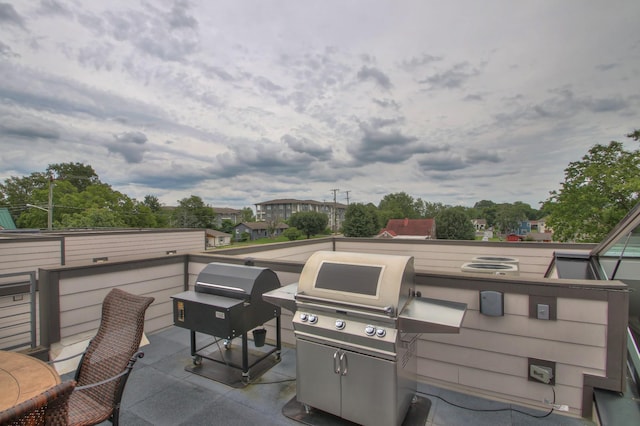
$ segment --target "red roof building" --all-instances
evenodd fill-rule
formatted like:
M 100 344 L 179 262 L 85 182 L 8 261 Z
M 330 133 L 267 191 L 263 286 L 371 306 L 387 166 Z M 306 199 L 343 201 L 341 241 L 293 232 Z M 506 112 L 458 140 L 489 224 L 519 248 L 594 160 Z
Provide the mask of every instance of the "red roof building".
M 390 219 L 387 224 L 376 237 L 379 238 L 393 238 L 416 239 L 436 239 L 436 225 L 434 219 L 406 219 Z

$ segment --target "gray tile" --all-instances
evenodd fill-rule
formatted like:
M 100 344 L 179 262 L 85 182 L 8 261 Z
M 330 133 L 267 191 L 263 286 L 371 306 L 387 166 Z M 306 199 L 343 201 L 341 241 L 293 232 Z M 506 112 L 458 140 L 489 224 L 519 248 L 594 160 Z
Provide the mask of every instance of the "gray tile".
M 128 411 L 141 418 L 155 425 L 176 425 L 181 423 L 193 413 L 198 411 L 214 402 L 220 396 L 211 392 L 204 392 L 202 388 L 183 381 L 173 379 L 171 384 L 153 395 L 153 397 L 145 399 L 140 402 L 128 407 Z
M 206 426 L 212 425 L 239 426 L 255 425 L 274 426 L 289 424 L 282 418 L 263 413 L 229 399 L 221 398 L 209 403 L 179 423 L 175 423 L 181 425 L 197 426 L 201 425 Z

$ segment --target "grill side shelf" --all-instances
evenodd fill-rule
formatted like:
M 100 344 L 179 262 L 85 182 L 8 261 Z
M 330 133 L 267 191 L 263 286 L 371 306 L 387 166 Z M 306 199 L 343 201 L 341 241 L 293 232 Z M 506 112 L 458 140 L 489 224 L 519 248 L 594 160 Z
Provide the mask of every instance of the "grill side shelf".
M 296 311 L 296 301 L 295 297 L 297 292 L 298 283 L 294 283 L 263 293 L 262 296 L 263 300 L 274 305 L 285 309 L 293 313 L 297 312 Z
M 467 304 L 442 300 L 416 297 L 410 300 L 399 316 L 398 323 L 399 328 L 402 333 L 459 333 L 467 308 Z

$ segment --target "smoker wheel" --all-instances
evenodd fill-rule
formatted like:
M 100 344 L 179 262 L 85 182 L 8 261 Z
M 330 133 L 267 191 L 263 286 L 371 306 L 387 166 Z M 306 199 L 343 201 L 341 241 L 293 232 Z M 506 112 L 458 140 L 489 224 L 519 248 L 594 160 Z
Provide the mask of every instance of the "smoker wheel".
M 202 357 L 200 355 L 196 355 L 194 356 L 193 357 L 193 364 L 197 366 L 202 364 Z
M 225 349 L 229 349 L 231 346 L 231 340 L 225 339 L 223 342 L 223 344 L 225 348 Z

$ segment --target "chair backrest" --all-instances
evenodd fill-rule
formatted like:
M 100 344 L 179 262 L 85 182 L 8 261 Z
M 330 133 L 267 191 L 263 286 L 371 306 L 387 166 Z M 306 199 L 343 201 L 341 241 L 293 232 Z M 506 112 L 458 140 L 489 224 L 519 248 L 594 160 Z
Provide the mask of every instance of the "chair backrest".
M 4 411 L 0 412 L 0 426 L 36 425 L 45 425 L 60 426 L 68 424 L 68 399 L 76 385 L 76 381 L 70 380 L 52 387 L 40 394 Z
M 126 368 L 130 360 L 138 350 L 144 328 L 144 318 L 146 309 L 154 301 L 154 297 L 146 297 L 131 294 L 117 288 L 111 290 L 103 300 L 101 322 L 97 333 L 90 343 L 82 359 L 76 375 L 77 386 L 82 386 L 100 382 L 122 373 Z M 83 390 L 94 399 L 108 404 L 116 399 L 121 379 L 109 382 L 105 385 Z

